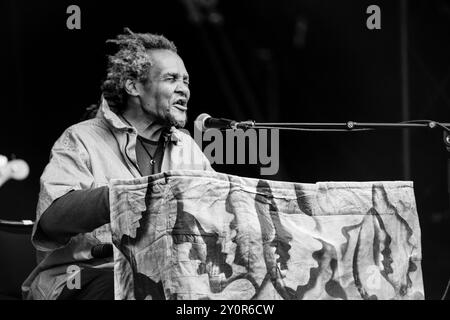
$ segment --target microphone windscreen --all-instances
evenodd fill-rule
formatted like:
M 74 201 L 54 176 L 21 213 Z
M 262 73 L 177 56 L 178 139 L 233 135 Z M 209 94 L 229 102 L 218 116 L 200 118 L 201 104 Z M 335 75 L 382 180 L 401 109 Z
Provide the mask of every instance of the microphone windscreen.
M 108 243 L 102 243 L 97 245 L 96 245 L 91 248 L 91 255 L 95 258 L 105 258 L 112 257 L 113 255 L 113 248 L 112 244 Z
M 210 114 L 202 113 L 196 119 L 194 123 L 195 128 L 200 131 L 204 131 L 208 128 L 205 127 L 205 121 L 207 118 L 211 118 Z

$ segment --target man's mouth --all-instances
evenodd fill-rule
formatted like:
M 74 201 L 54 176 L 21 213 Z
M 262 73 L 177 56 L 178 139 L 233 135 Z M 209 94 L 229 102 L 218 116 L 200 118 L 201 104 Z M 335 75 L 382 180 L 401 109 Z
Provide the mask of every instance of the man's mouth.
M 173 104 L 174 107 L 182 111 L 187 111 L 187 100 L 183 98 L 182 98 L 175 100 L 175 102 Z

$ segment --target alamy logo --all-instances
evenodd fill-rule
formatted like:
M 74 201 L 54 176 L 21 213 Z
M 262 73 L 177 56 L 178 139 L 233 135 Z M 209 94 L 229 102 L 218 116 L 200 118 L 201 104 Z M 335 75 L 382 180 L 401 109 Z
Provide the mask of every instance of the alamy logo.
M 369 5 L 371 6 L 367 7 L 366 13 L 371 15 L 367 18 L 366 25 L 369 30 L 377 29 L 381 29 L 381 10 L 379 6 L 375 5 Z
M 67 288 L 71 290 L 76 289 L 80 289 L 81 287 L 81 275 L 80 271 L 81 271 L 79 267 L 75 265 L 70 265 L 66 270 L 68 277 L 66 281 Z
M 67 7 L 66 13 L 71 15 L 67 18 L 66 25 L 69 30 L 77 29 L 77 30 L 81 29 L 81 10 L 79 6 L 75 5 L 69 5 L 71 6 Z
M 223 131 L 216 129 L 209 129 L 204 132 L 194 127 L 194 140 L 211 164 L 249 164 L 260 165 L 260 175 L 274 175 L 278 173 L 279 167 L 279 129 L 249 129 L 245 130 L 239 129 L 230 129 Z M 185 134 L 190 135 L 189 131 L 184 129 L 177 129 Z M 201 164 L 202 159 L 195 159 L 195 162 Z

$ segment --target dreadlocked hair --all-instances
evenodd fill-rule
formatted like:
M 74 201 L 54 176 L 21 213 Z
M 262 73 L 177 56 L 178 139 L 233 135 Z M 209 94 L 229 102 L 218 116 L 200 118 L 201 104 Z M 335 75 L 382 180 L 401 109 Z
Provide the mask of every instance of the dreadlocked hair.
M 163 36 L 149 33 L 134 33 L 128 28 L 124 28 L 125 34 L 118 35 L 116 39 L 107 40 L 106 43 L 112 43 L 118 45 L 119 49 L 115 54 L 108 57 L 108 65 L 106 78 L 101 87 L 102 93 L 111 108 L 115 112 L 120 112 L 124 107 L 126 101 L 125 82 L 129 79 L 133 79 L 144 83 L 148 78 L 150 69 L 152 65 L 152 61 L 147 50 L 158 49 L 165 49 L 176 53 L 177 51 L 175 44 Z

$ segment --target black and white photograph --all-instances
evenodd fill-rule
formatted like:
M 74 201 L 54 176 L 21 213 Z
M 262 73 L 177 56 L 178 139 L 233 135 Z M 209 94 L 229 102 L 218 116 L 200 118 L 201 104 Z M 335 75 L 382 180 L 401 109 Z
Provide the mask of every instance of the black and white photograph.
M 211 0 L 47 1 L 1 0 L 0 9 L 2 77 L 0 111 L 0 300 L 179 300 L 164 312 L 176 316 L 281 316 L 281 300 L 450 300 L 450 0 L 337 0 Z

